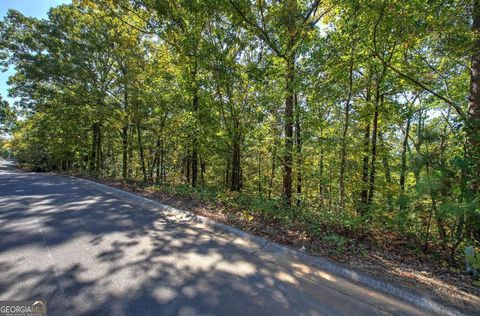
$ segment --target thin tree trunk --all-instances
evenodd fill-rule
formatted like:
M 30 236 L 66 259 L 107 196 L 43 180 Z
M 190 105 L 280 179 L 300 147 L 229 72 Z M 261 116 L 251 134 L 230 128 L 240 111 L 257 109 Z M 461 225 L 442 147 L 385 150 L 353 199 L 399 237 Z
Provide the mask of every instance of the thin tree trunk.
M 319 192 L 320 202 L 320 206 L 324 206 L 325 192 L 324 172 L 324 149 L 322 145 L 320 151 L 319 168 L 319 175 L 320 181 Z
M 147 182 L 147 175 L 144 156 L 144 151 L 142 139 L 142 132 L 140 126 L 140 124 L 137 124 L 137 135 L 139 150 L 139 155 L 140 161 L 143 177 L 144 182 Z
M 424 121 L 423 116 L 423 111 L 419 111 L 418 116 L 416 132 L 417 132 L 417 139 L 416 143 L 414 143 L 415 150 L 418 156 L 421 156 L 421 148 L 423 144 L 424 139 L 423 138 Z M 419 184 L 420 180 L 420 175 L 422 167 L 422 165 L 417 161 L 415 162 L 414 162 L 412 166 L 412 170 L 414 174 L 415 182 L 416 186 Z
M 203 158 L 201 158 L 200 161 L 201 176 L 201 180 L 203 185 L 205 184 L 205 176 L 206 168 L 206 164 Z
M 241 189 L 241 142 L 239 134 L 234 136 L 233 144 L 232 159 L 231 177 L 230 190 L 235 192 L 239 192 Z M 234 132 L 237 133 L 239 132 Z
M 258 164 L 257 168 L 258 176 L 257 174 L 258 178 L 257 184 L 258 196 L 260 197 L 262 196 L 262 192 L 261 175 L 261 154 L 259 151 L 258 156 Z
M 97 140 L 96 144 L 97 146 L 96 151 L 97 149 L 96 162 L 96 166 L 95 171 L 98 176 L 100 172 L 103 168 L 103 165 L 104 157 L 102 149 L 102 140 L 103 142 L 102 135 L 102 130 L 101 125 L 102 124 L 98 123 L 97 128 Z
M 96 176 L 98 172 L 99 157 L 99 149 L 98 151 L 99 146 L 98 141 L 99 143 L 99 122 L 98 124 L 97 122 L 92 124 L 92 142 L 90 158 L 89 167 L 90 172 L 94 174 Z
M 379 141 L 380 140 L 383 151 L 382 160 L 383 166 L 385 170 L 385 179 L 388 184 L 391 184 L 392 180 L 391 175 L 391 171 L 388 160 L 388 149 L 385 144 L 383 137 L 383 133 L 381 132 L 378 133 L 379 137 Z
M 230 160 L 228 159 L 227 158 L 225 166 L 224 181 L 224 185 L 225 189 L 228 189 L 230 184 L 229 180 L 230 174 Z
M 331 210 L 332 210 L 333 194 L 333 187 L 332 185 L 333 181 L 329 181 L 328 184 L 328 193 L 329 191 L 328 198 L 328 209 Z M 333 169 L 331 168 L 329 168 L 329 178 L 332 179 L 333 179 Z
M 130 125 L 129 132 L 129 139 L 130 137 L 128 144 L 128 167 L 129 165 L 128 172 L 128 178 L 130 178 L 131 179 L 133 175 L 133 166 L 132 168 L 133 162 L 133 153 L 134 133 L 134 129 L 133 125 Z
M 112 161 L 111 165 L 111 169 L 108 170 L 109 175 L 110 175 L 114 178 L 118 177 L 117 176 L 117 171 L 116 167 L 117 165 L 116 154 L 112 138 L 110 138 L 109 141 L 109 149 L 110 157 Z M 111 171 L 113 172 L 110 172 Z
M 360 209 L 360 214 L 363 215 L 366 213 L 367 204 L 368 196 L 368 185 L 369 163 L 369 159 L 370 137 L 370 123 L 365 125 L 364 138 L 364 145 L 363 143 L 364 151 L 362 171 L 362 189 L 360 198 L 361 202 Z
M 122 129 L 121 135 L 122 139 L 122 176 L 123 180 L 127 180 L 128 160 L 128 125 L 125 125 Z
M 127 178 L 131 177 L 131 161 L 129 158 L 129 149 L 131 146 L 129 136 L 130 138 L 129 131 L 130 128 L 129 123 L 129 118 L 127 117 L 126 121 L 122 129 L 122 176 L 123 180 L 127 180 Z M 129 92 L 128 88 L 127 81 L 124 82 L 123 101 L 123 105 L 125 114 L 128 114 L 129 106 Z M 127 71 L 125 67 L 121 68 L 124 79 L 126 76 Z
M 156 179 L 158 179 L 154 176 L 154 172 L 156 172 L 157 168 L 157 167 L 159 164 L 157 155 L 156 150 L 156 148 L 152 154 L 153 156 L 151 162 L 151 164 L 149 160 L 148 167 L 148 171 L 149 181 L 152 182 L 157 182 Z
M 166 166 L 165 147 L 165 140 L 163 137 L 161 140 L 160 156 L 160 160 L 161 170 L 160 168 L 161 178 L 162 179 L 161 183 L 164 184 L 166 183 L 166 174 L 167 176 L 166 170 Z
M 194 143 L 194 147 L 192 151 L 191 164 L 192 170 L 191 185 L 192 187 L 196 187 L 198 179 L 198 153 L 196 141 Z
M 367 123 L 365 126 L 364 134 L 363 151 L 362 174 L 362 187 L 360 195 L 360 203 L 358 211 L 362 216 L 366 214 L 367 208 L 368 195 L 369 181 L 368 174 L 369 176 L 369 166 L 370 144 L 370 115 L 371 93 L 371 89 L 372 71 L 370 70 L 367 79 L 366 77 L 367 82 L 365 102 L 366 102 L 366 109 L 367 111 L 365 119 Z
M 93 173 L 95 168 L 96 144 L 96 139 L 97 139 L 96 135 L 96 131 L 95 122 L 92 126 L 92 141 L 90 157 L 89 164 L 89 169 L 90 173 Z
M 353 91 L 353 72 L 354 60 L 353 55 L 354 49 L 352 44 L 352 52 L 350 60 L 349 75 L 349 91 L 347 100 L 345 105 L 344 118 L 344 123 L 342 135 L 340 164 L 339 187 L 339 191 L 340 205 L 342 209 L 345 208 L 345 180 L 346 160 L 346 156 L 347 138 L 349 125 L 350 109 L 351 102 Z
M 302 198 L 301 199 L 302 193 L 302 172 L 303 166 L 302 152 L 301 131 L 300 116 L 300 112 L 298 102 L 297 94 L 295 94 L 295 105 L 296 111 L 295 120 L 296 118 L 295 125 L 296 151 L 297 157 L 297 189 L 296 204 L 298 208 L 301 204 Z
M 190 165 L 191 167 L 190 161 L 191 157 L 188 153 L 187 156 L 185 159 L 185 171 L 186 183 L 189 184 L 190 182 Z
M 276 163 L 275 165 L 276 157 L 276 146 L 274 146 L 274 149 L 272 155 L 271 172 L 269 180 L 268 197 L 269 201 L 271 198 L 273 187 L 273 180 L 274 182 Z
M 379 102 L 383 103 L 383 95 L 380 97 L 377 91 L 377 97 L 376 97 L 374 117 L 373 121 L 372 140 L 371 165 L 369 186 L 369 190 L 367 202 L 367 212 L 370 207 L 372 203 L 375 191 L 375 183 L 376 169 L 377 147 L 377 142 L 378 120 L 379 113 L 378 110 L 378 106 Z M 382 101 L 378 100 L 381 99 Z M 377 89 L 378 92 L 378 86 Z
M 283 161 L 283 180 L 282 197 L 286 206 L 291 206 L 292 188 L 292 161 L 293 139 L 293 123 L 294 119 L 293 115 L 294 109 L 294 92 L 295 60 L 294 56 L 289 56 L 286 60 L 287 65 L 286 82 L 286 91 L 285 104 L 284 121 L 285 145 Z
M 162 154 L 161 149 L 161 142 L 160 138 L 158 138 L 156 144 L 156 159 L 157 163 L 156 164 L 156 177 L 155 179 L 156 183 L 161 183 L 161 173 L 162 163 L 161 158 Z
M 196 187 L 198 178 L 198 137 L 196 131 L 193 137 L 193 145 L 191 161 L 192 171 L 191 185 L 192 187 Z M 193 100 L 193 109 L 196 114 L 198 112 L 199 104 L 198 91 L 195 91 L 194 97 Z
M 401 194 L 404 194 L 405 190 L 406 169 L 406 159 L 408 143 L 408 139 L 410 131 L 411 118 L 410 115 L 407 119 L 404 137 L 402 145 L 401 161 L 400 180 Z
M 383 133 L 380 131 L 378 134 L 379 139 L 382 149 L 382 162 L 384 170 L 386 184 L 387 184 L 386 192 L 387 198 L 388 209 L 389 211 L 393 211 L 393 199 L 391 191 L 392 178 L 391 177 L 391 171 L 388 159 L 388 149 L 386 145 L 385 144 L 383 137 Z

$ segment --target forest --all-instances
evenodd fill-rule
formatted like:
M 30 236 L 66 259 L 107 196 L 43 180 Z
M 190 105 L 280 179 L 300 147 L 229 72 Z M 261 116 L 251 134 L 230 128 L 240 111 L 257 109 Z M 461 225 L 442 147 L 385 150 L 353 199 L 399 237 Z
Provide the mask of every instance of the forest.
M 14 67 L 15 73 L 9 80 L 9 95 L 17 100 L 12 104 L 2 100 L 0 129 L 12 136 L 4 145 L 26 169 L 73 174 L 225 206 L 233 220 L 259 222 L 259 235 L 274 223 L 276 235 L 288 240 L 291 230 L 301 231 L 301 239 L 329 241 L 337 251 L 348 240 L 396 239 L 407 250 L 440 266 L 465 266 L 464 247 L 480 248 L 480 0 L 470 0 L 137 0 L 74 0 L 72 4 L 51 8 L 47 19 L 30 18 L 12 9 L 0 24 L 0 59 L 3 67 Z M 469 259 L 480 269 L 480 255 Z

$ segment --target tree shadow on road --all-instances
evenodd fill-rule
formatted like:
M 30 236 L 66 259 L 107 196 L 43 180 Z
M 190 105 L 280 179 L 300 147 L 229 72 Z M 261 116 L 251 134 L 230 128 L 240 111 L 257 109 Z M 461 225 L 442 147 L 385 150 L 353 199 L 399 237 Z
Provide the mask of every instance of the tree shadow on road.
M 374 298 L 367 298 L 350 306 L 341 301 L 349 296 L 336 290 L 338 279 L 314 274 L 304 265 L 304 274 L 297 263 L 278 263 L 259 258 L 247 247 L 237 247 L 233 242 L 237 237 L 223 233 L 193 222 L 189 217 L 175 218 L 169 213 L 136 207 L 84 185 L 75 179 L 52 175 L 25 173 L 9 170 L 0 179 L 0 299 L 46 299 L 50 315 L 78 314 L 85 315 L 268 315 L 311 315 L 355 313 L 371 313 Z M 402 311 L 393 304 L 382 307 L 390 312 Z M 323 284 L 317 284 L 321 276 Z

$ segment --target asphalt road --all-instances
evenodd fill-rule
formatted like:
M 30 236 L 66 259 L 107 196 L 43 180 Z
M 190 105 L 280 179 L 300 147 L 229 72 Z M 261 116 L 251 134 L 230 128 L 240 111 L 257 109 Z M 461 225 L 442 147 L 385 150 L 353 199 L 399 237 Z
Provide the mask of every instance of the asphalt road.
M 173 219 L 160 212 L 138 207 L 91 188 L 77 179 L 48 174 L 21 172 L 8 162 L 0 161 L 0 300 L 25 300 L 42 299 L 47 301 L 49 315 L 332 315 L 423 315 L 427 313 L 393 298 L 357 285 L 299 262 L 280 262 L 268 259 L 232 242 L 232 236 L 207 228 Z

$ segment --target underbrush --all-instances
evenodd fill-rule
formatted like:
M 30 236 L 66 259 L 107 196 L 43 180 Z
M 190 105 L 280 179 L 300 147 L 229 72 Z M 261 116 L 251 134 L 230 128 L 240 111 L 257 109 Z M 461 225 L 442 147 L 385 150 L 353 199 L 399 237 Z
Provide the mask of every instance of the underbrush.
M 314 207 L 285 207 L 279 198 L 269 199 L 261 196 L 227 191 L 218 188 L 202 186 L 194 188 L 188 185 L 155 185 L 136 182 L 131 184 L 142 190 L 144 189 L 201 204 L 210 211 L 219 210 L 228 218 L 227 222 L 282 243 L 304 249 L 310 252 L 329 256 L 342 261 L 348 261 L 352 256 L 366 257 L 369 253 L 377 251 L 386 251 L 425 262 L 434 260 L 440 267 L 442 264 L 441 247 L 432 242 L 428 250 L 424 251 L 421 246 L 422 242 L 421 238 L 405 229 L 397 231 L 394 220 L 387 222 L 383 219 L 372 217 L 367 217 L 354 216 L 346 211 L 337 210 L 333 211 L 327 208 L 318 206 Z M 456 268 L 461 268 L 461 260 L 457 263 Z

